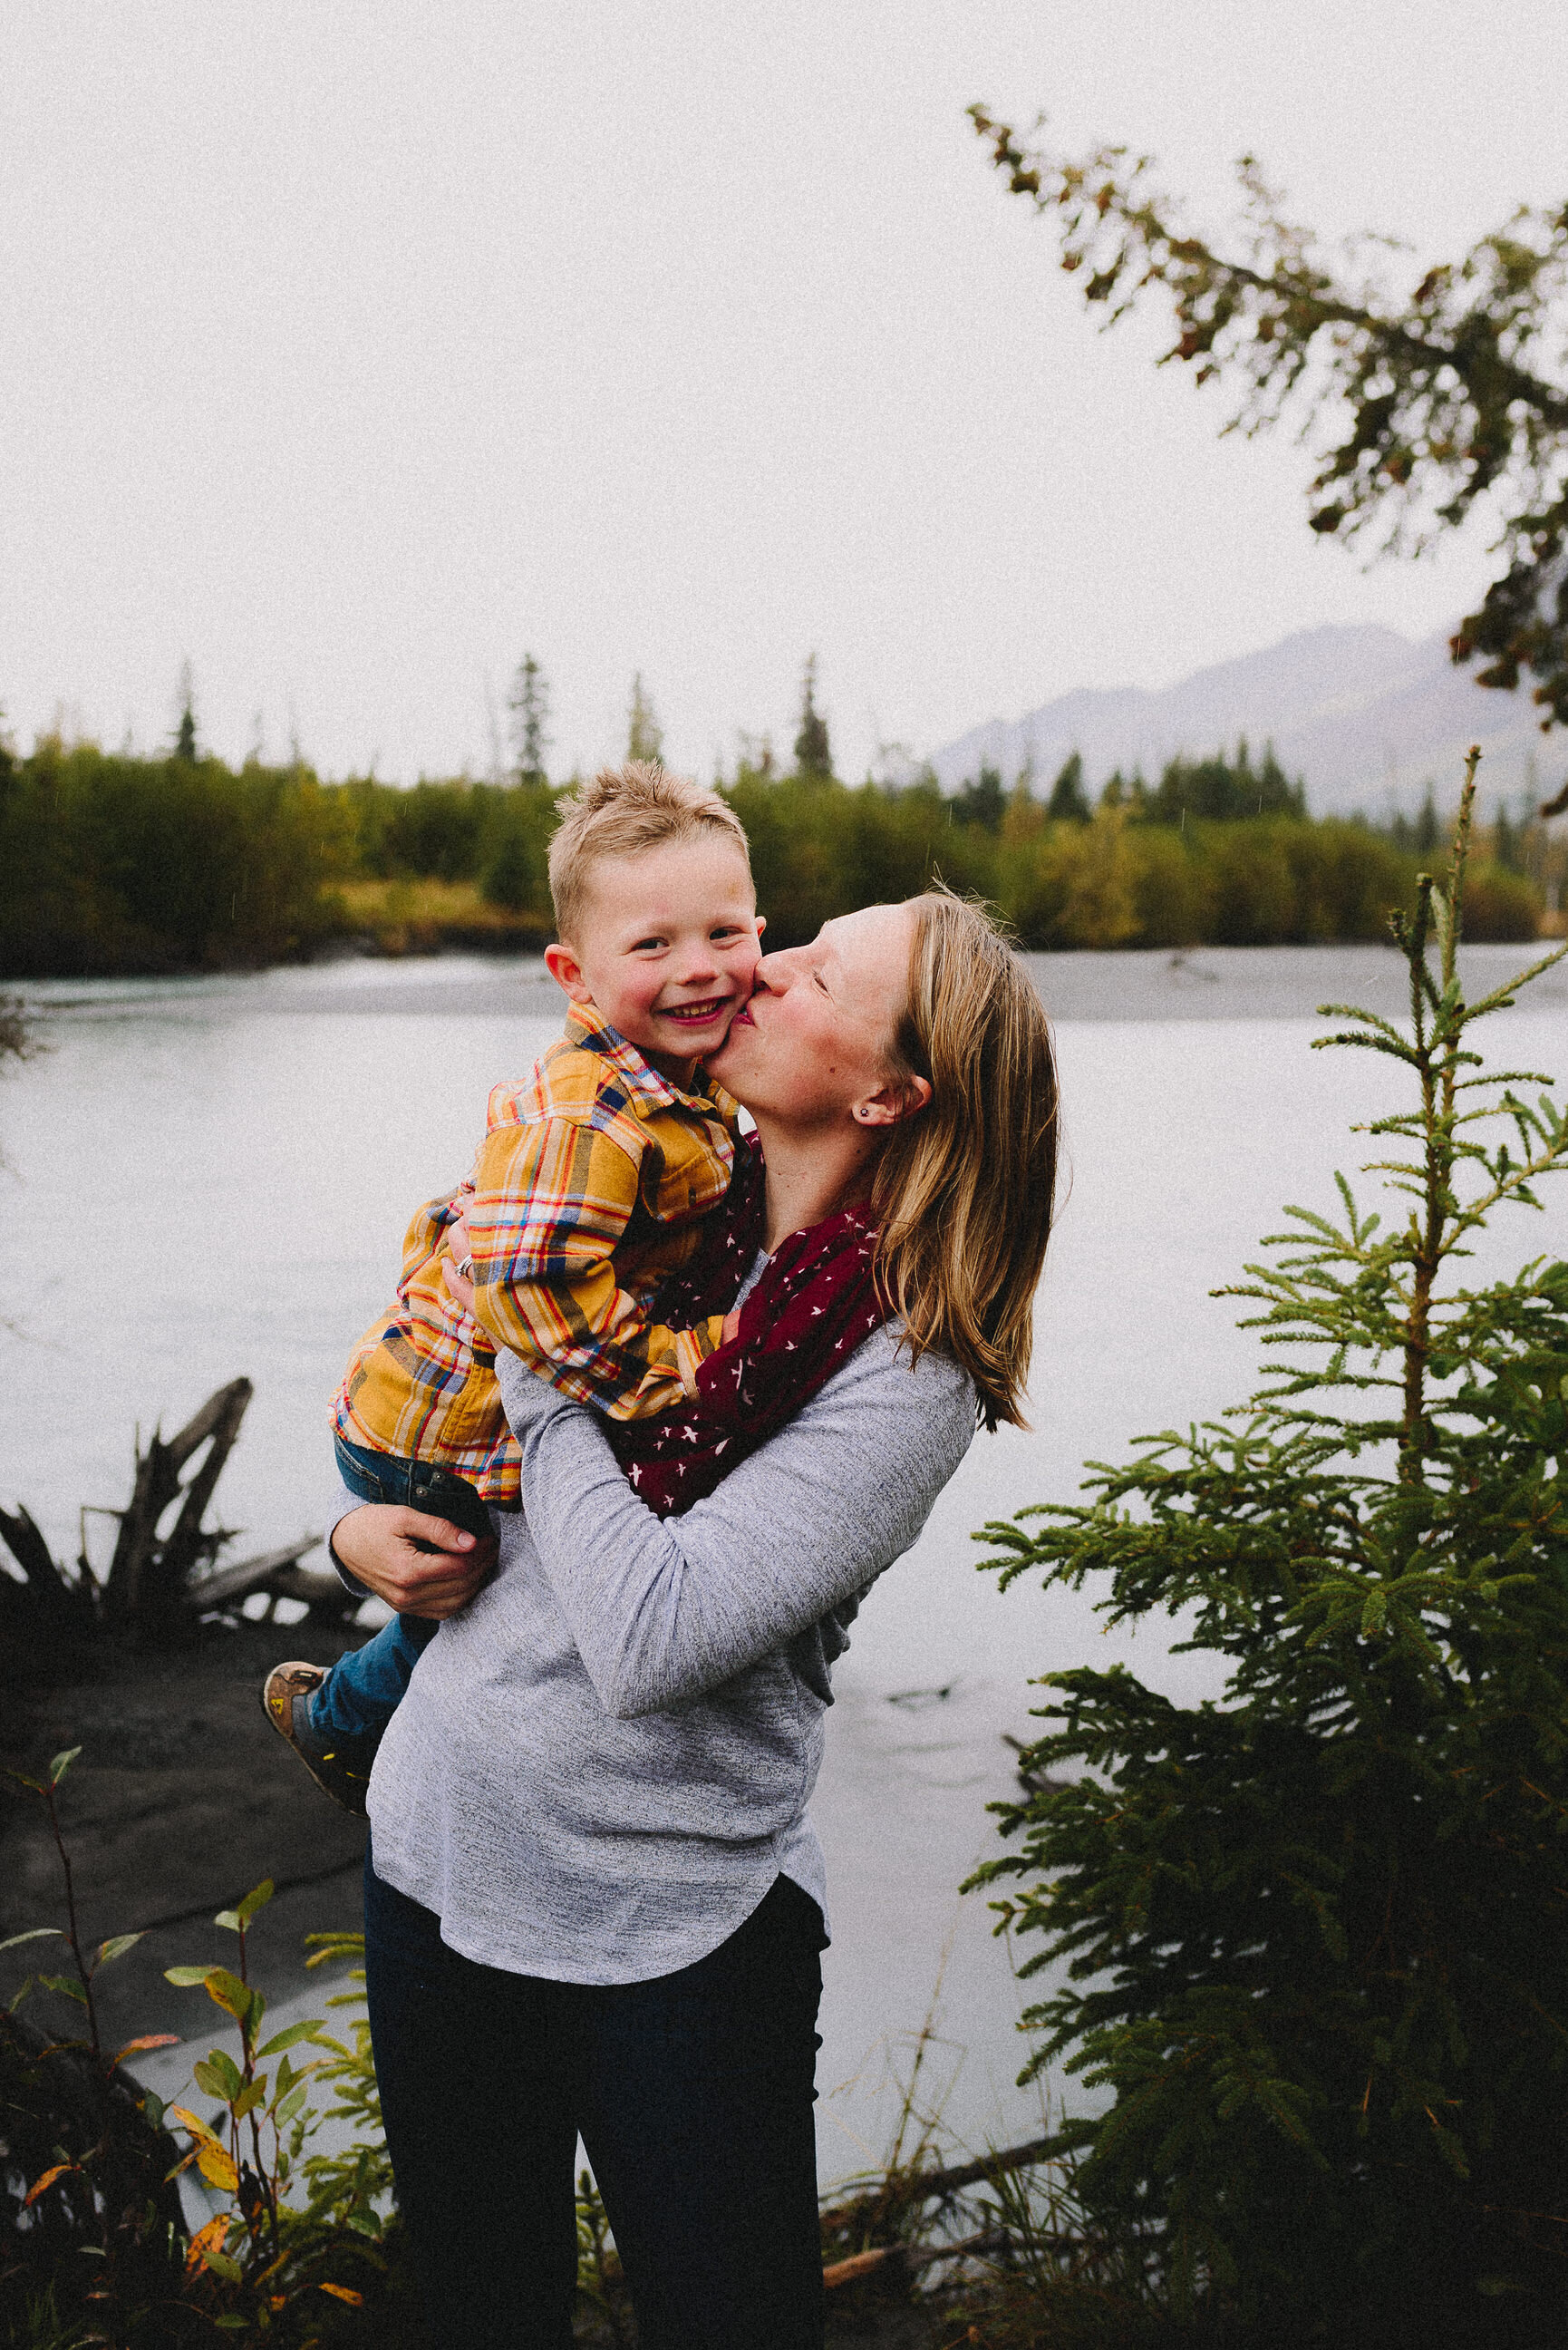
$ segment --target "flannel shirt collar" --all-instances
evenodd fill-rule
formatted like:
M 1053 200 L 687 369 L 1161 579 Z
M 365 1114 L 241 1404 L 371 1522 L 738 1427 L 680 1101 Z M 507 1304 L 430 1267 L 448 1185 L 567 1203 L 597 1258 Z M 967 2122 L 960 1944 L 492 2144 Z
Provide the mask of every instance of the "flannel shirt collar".
M 570 1003 L 564 1030 L 567 1043 L 591 1052 L 609 1062 L 624 1083 L 630 1107 L 641 1119 L 677 1105 L 700 1113 L 732 1117 L 735 1107 L 728 1094 L 701 1072 L 707 1089 L 701 1093 L 690 1093 L 673 1085 L 646 1059 L 640 1051 L 603 1019 L 592 1003 Z

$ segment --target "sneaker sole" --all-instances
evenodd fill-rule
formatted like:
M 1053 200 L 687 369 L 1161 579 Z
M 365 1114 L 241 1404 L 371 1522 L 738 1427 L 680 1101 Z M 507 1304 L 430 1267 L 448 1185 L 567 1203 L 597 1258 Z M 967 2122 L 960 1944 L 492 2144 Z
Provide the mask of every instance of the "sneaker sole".
M 270 1725 L 286 1744 L 323 1794 L 353 1816 L 368 1816 L 364 1792 L 369 1781 L 354 1778 L 339 1761 L 337 1771 L 325 1771 L 299 1742 L 294 1732 L 292 1716 L 294 1692 L 280 1677 L 299 1668 L 286 1662 L 269 1672 L 259 1693 L 262 1708 Z M 337 1758 L 330 1753 L 320 1760 L 330 1765 Z

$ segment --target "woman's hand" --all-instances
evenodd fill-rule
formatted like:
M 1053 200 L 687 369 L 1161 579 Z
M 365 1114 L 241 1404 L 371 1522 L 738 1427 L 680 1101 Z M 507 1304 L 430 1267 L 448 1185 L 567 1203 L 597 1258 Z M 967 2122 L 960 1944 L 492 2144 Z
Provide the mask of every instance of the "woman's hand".
M 466 1315 L 472 1315 L 475 1293 L 472 1278 L 472 1243 L 464 1216 L 460 1214 L 448 1225 L 446 1232 L 446 1252 L 441 1260 L 442 1278 L 447 1290 Z
M 735 1306 L 723 1317 L 719 1344 L 723 1347 L 732 1343 L 738 1336 L 741 1323 L 741 1307 Z M 696 1366 L 681 1373 L 681 1385 L 686 1395 L 693 1403 L 701 1399 Z M 449 1266 L 442 1269 L 450 1272 Z
M 496 1565 L 497 1545 L 493 1538 L 481 1539 L 439 1517 L 400 1505 L 367 1503 L 349 1513 L 335 1528 L 331 1540 L 333 1554 L 352 1576 L 400 1612 L 439 1620 L 454 1615 L 470 1601 Z

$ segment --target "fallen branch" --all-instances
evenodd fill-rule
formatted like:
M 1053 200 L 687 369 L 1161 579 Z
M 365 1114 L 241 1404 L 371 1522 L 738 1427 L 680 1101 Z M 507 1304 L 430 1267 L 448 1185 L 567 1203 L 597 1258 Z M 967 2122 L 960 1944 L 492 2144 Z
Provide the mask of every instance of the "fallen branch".
M 963 2189 L 1047 2158 L 1053 2141 L 1047 2137 L 1040 2137 L 965 2164 L 946 2168 L 924 2176 L 922 2199 L 953 2194 Z
M 1008 2241 L 1005 2231 L 991 2229 L 947 2245 L 912 2247 L 898 2244 L 874 2248 L 827 2266 L 823 2272 L 824 2290 L 830 2291 L 896 2266 L 900 2272 L 911 2272 L 943 2261 L 971 2256 L 1005 2248 Z
M 303 1601 L 316 1617 L 346 1622 L 353 1618 L 363 1603 L 362 1595 L 348 1591 L 335 1573 L 296 1566 L 279 1573 L 270 1586 L 277 1596 Z
M 286 1572 L 321 1543 L 321 1536 L 310 1534 L 294 1543 L 213 1572 L 192 1582 L 182 1595 L 184 1604 L 201 1612 L 227 1606 L 260 1588 L 274 1588 L 281 1596 L 323 1597 L 327 1585 L 344 1600 L 351 1596 L 335 1576 L 305 1576 L 313 1587 L 309 1594 L 286 1589 Z
M 1046 2158 L 1053 2144 L 1048 2137 L 1040 2137 L 967 2163 L 923 2172 L 894 2173 L 870 2191 L 823 2211 L 821 2218 L 824 2228 L 840 2227 L 871 2205 L 882 2210 L 948 2197 L 973 2185 Z

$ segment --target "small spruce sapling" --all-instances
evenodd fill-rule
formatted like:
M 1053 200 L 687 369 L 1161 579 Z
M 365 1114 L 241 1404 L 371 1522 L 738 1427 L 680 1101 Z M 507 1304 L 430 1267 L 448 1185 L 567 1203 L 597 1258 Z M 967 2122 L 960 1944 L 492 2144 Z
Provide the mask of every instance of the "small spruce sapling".
M 1040 2038 L 1027 2077 L 1058 2056 L 1106 2102 L 1063 2128 L 1089 2205 L 1139 2230 L 1158 2227 L 1178 2304 L 1292 2339 L 1403 2340 L 1428 2324 L 1451 2341 L 1531 2340 L 1568 2314 L 1568 1263 L 1538 1257 L 1507 1279 L 1467 1286 L 1462 1271 L 1480 1227 L 1501 1206 L 1540 1207 L 1542 1179 L 1568 1170 L 1568 1119 L 1534 1073 L 1483 1071 L 1473 1032 L 1568 948 L 1468 1003 L 1456 955 L 1479 752 L 1470 754 L 1447 877 L 1421 877 L 1415 910 L 1391 924 L 1409 970 L 1409 1024 L 1331 1004 L 1344 1026 L 1318 1043 L 1377 1052 L 1399 1066 L 1415 1099 L 1368 1127 L 1393 1216 L 1365 1209 L 1342 1176 L 1336 1215 L 1299 1208 L 1237 1287 L 1265 1347 L 1285 1350 L 1250 1402 L 1217 1423 L 1145 1439 L 1124 1465 L 1091 1464 L 1082 1505 L 1044 1505 L 982 1530 L 1004 1586 L 1030 1570 L 1073 1587 L 1096 1577 L 1110 1624 L 1190 1609 L 1189 1649 L 1219 1654 L 1230 1668 L 1222 1702 L 1179 1706 L 1121 1668 L 1050 1674 L 1044 1734 L 1023 1759 L 1039 1791 L 998 1811 L 1013 1848 L 971 1880 L 1013 1889 L 995 1905 L 1005 1927 L 1043 1939 L 1023 1971 L 1059 1970 L 1023 2022 Z

